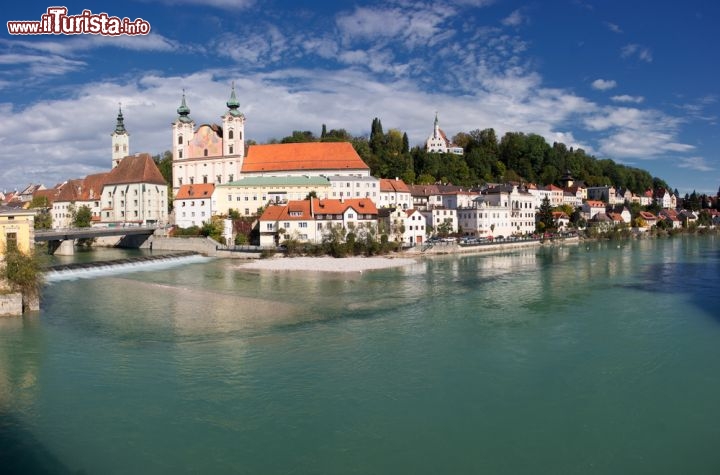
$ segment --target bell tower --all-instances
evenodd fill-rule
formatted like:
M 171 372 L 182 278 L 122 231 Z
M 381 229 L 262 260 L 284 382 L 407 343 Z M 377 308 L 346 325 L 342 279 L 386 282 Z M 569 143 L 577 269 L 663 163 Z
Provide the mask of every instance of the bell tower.
M 119 104 L 119 108 L 115 130 L 111 135 L 112 153 L 112 168 L 115 168 L 119 164 L 122 159 L 130 154 L 129 149 L 129 135 L 124 125 L 124 120 L 121 108 Z
M 245 117 L 239 109 L 240 104 L 237 99 L 233 81 L 230 97 L 226 104 L 228 108 L 227 112 L 222 116 L 223 126 L 223 153 L 225 157 L 233 156 L 237 157 L 238 162 L 242 162 L 244 155 L 244 129 Z

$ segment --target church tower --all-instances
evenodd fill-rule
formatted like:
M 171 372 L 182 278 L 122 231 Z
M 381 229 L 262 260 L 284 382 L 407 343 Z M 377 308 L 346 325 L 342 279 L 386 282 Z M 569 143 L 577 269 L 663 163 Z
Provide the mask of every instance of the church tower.
M 124 119 L 120 105 L 116 125 L 114 132 L 111 134 L 112 152 L 112 168 L 115 168 L 119 164 L 122 159 L 130 154 L 129 149 L 129 135 L 124 125 Z
M 228 108 L 227 112 L 221 117 L 223 122 L 223 155 L 226 157 L 237 157 L 238 165 L 237 169 L 239 170 L 244 157 L 244 130 L 245 118 L 239 109 L 240 104 L 237 99 L 233 81 L 230 97 L 226 104 Z
M 190 110 L 186 103 L 185 92 L 183 91 L 181 103 L 177 110 L 178 116 L 176 120 L 172 125 L 173 129 L 173 144 L 172 148 L 173 156 L 173 161 L 181 160 L 185 158 L 189 158 L 185 152 L 187 148 L 187 144 L 192 140 L 194 132 L 194 122 L 189 116 Z

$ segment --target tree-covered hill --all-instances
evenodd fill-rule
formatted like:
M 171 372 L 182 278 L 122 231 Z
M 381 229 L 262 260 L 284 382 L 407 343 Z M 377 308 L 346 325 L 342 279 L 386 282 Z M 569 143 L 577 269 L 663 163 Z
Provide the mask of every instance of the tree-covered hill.
M 558 184 L 561 178 L 568 170 L 576 180 L 581 180 L 588 186 L 612 185 L 621 188 L 627 188 L 637 194 L 649 189 L 661 187 L 670 189 L 667 183 L 644 170 L 619 164 L 609 159 L 598 159 L 581 149 L 568 148 L 564 143 L 548 144 L 541 135 L 518 132 L 507 132 L 499 141 L 493 128 L 459 133 L 453 137 L 453 142 L 464 149 L 464 155 L 428 153 L 424 147 L 409 148 L 407 134 L 395 128 L 384 132 L 380 119 L 376 118 L 372 120 L 370 137 L 353 137 L 344 129 L 333 129 L 328 132 L 324 124 L 319 138 L 309 131 L 294 131 L 292 135 L 279 140 L 270 141 L 277 143 L 346 140 L 352 142 L 357 152 L 370 167 L 374 176 L 384 178 L 401 177 L 405 182 L 419 184 L 440 182 L 466 186 L 474 186 L 482 183 L 512 181 L 535 183 L 541 185 Z

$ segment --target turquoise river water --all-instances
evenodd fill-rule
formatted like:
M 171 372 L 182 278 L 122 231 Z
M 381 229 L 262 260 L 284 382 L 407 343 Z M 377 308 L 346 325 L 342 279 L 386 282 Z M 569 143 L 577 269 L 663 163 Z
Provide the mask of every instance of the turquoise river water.
M 340 276 L 241 271 L 237 261 L 186 257 L 175 262 L 50 277 L 39 314 L 0 319 L 0 473 L 105 474 L 441 474 L 720 474 L 720 239 L 713 236 L 683 238 L 567 245 L 488 255 L 434 257 L 403 268 Z

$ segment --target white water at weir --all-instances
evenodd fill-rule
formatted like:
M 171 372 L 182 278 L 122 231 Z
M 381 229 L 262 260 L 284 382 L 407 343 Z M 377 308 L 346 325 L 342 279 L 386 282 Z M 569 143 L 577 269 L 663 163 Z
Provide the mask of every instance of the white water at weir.
M 139 261 L 123 263 L 114 263 L 106 265 L 100 264 L 96 266 L 84 268 L 50 270 L 45 275 L 45 283 L 73 280 L 91 278 L 117 274 L 160 270 L 175 267 L 180 265 L 210 262 L 213 258 L 200 255 L 182 256 L 176 256 L 168 255 L 166 258 L 143 261 Z

